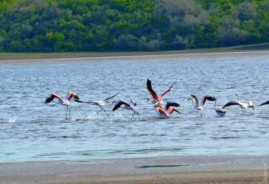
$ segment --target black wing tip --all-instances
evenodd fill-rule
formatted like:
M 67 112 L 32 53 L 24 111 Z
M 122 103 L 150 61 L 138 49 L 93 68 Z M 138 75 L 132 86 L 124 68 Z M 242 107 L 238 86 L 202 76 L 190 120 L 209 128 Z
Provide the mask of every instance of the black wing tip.
M 216 101 L 216 97 L 208 95 L 206 95 L 206 99 L 209 101 Z

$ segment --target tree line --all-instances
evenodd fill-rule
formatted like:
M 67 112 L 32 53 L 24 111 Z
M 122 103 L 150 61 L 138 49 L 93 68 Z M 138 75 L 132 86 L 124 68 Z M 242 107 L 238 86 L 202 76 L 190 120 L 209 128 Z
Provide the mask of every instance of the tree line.
M 269 41 L 269 0 L 0 0 L 0 52 L 65 52 L 104 51 L 146 51 L 169 50 L 187 49 L 196 48 L 208 48 L 239 45 L 244 44 L 264 43 Z

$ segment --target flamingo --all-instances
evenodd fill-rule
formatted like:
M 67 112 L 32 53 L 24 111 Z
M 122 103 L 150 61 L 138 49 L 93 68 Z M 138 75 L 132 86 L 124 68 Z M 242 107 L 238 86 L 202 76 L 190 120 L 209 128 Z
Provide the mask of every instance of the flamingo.
M 117 94 L 118 96 L 118 93 L 112 96 L 99 101 L 85 101 L 75 100 L 76 102 L 81 103 L 85 103 L 95 105 L 101 108 L 101 110 L 97 112 L 97 115 L 100 111 L 104 111 L 108 117 L 109 117 L 109 116 L 106 111 L 105 112 L 104 106 L 106 103 L 107 102 L 111 99 L 115 97 Z
M 66 114 L 66 119 L 68 119 L 67 117 L 69 112 L 69 120 L 70 118 L 71 111 L 69 107 L 70 101 L 72 98 L 73 96 L 75 100 L 79 100 L 79 98 L 76 93 L 75 93 L 71 91 L 69 91 L 66 97 L 62 98 L 62 97 L 55 93 L 51 93 L 50 97 L 48 97 L 45 101 L 45 103 L 49 103 L 55 99 L 53 98 L 57 98 L 58 99 L 60 104 L 63 105 L 65 105 L 67 107 Z
M 155 103 L 160 102 L 162 105 L 163 101 L 162 99 L 163 97 L 163 96 L 169 92 L 175 83 L 175 82 L 165 91 L 159 96 L 157 96 L 157 95 L 153 89 L 152 90 L 151 80 L 147 79 L 147 88 L 152 97 L 148 98 L 147 97 L 147 101 L 150 101 L 151 100 L 154 105 Z
M 226 115 L 227 111 L 225 108 L 223 108 L 219 109 L 221 108 L 217 109 L 216 106 L 217 98 L 213 97 L 212 98 L 211 96 L 210 101 L 215 101 L 214 107 L 216 114 L 220 117 L 224 117 Z
M 195 94 L 191 94 L 191 98 L 187 99 L 190 100 L 191 100 L 194 108 L 200 112 L 200 116 L 202 117 L 203 104 L 204 105 L 206 101 L 206 100 L 211 101 L 215 101 L 215 98 L 211 96 L 207 95 L 202 97 L 201 102 L 200 100 L 200 105 L 197 97 Z
M 160 103 L 161 102 L 158 102 L 154 104 L 154 106 L 156 109 L 156 111 L 160 119 L 164 119 L 172 117 L 171 116 L 171 115 L 174 111 L 180 114 L 182 113 L 173 107 L 177 107 L 181 106 L 177 103 L 173 102 L 167 102 L 165 108 L 162 107 Z
M 269 104 L 269 100 L 259 105 L 260 106 L 266 105 Z
M 216 104 L 217 100 L 216 98 L 214 107 L 216 114 L 220 117 L 224 117 L 226 115 L 227 111 L 225 108 L 222 108 L 216 109 Z
M 130 119 L 131 121 L 133 117 L 136 113 L 138 116 L 140 121 L 140 117 L 139 114 L 135 109 L 137 104 L 136 103 L 134 99 L 131 99 L 129 104 L 128 102 L 121 100 L 117 101 L 115 106 L 113 107 L 113 111 L 115 111 L 121 107 L 124 109 L 133 111 L 134 112 L 131 118 Z M 121 106 L 124 105 L 123 107 Z
M 238 100 L 232 100 L 227 103 L 222 107 L 223 109 L 230 106 L 235 105 L 236 105 L 240 106 L 243 112 L 243 114 L 245 114 L 247 109 L 248 108 L 252 108 L 254 111 L 254 105 L 252 101 L 250 101 L 247 103 L 243 103 L 240 101 L 240 97 L 238 93 L 236 93 L 236 96 L 238 96 Z

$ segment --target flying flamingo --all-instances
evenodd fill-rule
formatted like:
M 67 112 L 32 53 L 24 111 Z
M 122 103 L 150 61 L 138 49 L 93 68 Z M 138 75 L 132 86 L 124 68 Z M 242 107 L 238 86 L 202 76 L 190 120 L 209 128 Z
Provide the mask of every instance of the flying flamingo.
M 266 105 L 269 104 L 269 100 L 259 105 L 260 106 Z
M 211 96 L 205 95 L 207 96 L 203 96 L 200 102 L 200 105 L 197 97 L 195 94 L 191 94 L 191 98 L 187 99 L 190 100 L 191 100 L 194 108 L 200 112 L 200 116 L 202 117 L 203 104 L 204 105 L 206 101 L 206 100 L 211 101 L 215 101 L 215 98 Z
M 117 101 L 115 107 L 114 105 L 113 111 L 115 111 L 121 107 L 124 109 L 133 111 L 134 112 L 131 118 L 130 119 L 131 121 L 133 117 L 136 113 L 138 116 L 140 121 L 140 117 L 139 114 L 135 109 L 137 104 L 136 103 L 134 99 L 131 99 L 129 104 L 128 102 L 121 100 Z M 123 107 L 121 106 L 124 105 Z
M 174 111 L 180 114 L 182 113 L 180 112 L 176 109 L 173 107 L 177 107 L 181 106 L 177 103 L 173 102 L 167 102 L 165 108 L 162 107 L 160 103 L 161 102 L 158 102 L 154 104 L 154 106 L 156 109 L 156 111 L 160 119 L 164 119 L 172 117 L 171 116 L 171 115 Z
M 163 97 L 163 96 L 169 92 L 175 83 L 174 83 L 165 91 L 159 96 L 157 96 L 157 95 L 153 89 L 152 90 L 152 85 L 150 80 L 148 78 L 147 81 L 147 88 L 152 97 L 148 98 L 147 97 L 147 101 L 150 101 L 151 100 L 154 105 L 155 103 L 160 102 L 162 105 L 163 101 L 162 99 Z
M 239 94 L 237 93 L 236 92 L 236 96 L 238 96 L 238 100 L 232 100 L 225 104 L 222 108 L 225 108 L 233 105 L 237 105 L 240 106 L 243 112 L 243 115 L 244 113 L 245 115 L 247 108 L 252 108 L 254 111 L 254 105 L 252 101 L 250 101 L 247 103 L 242 103 L 240 100 Z
M 53 98 L 57 98 L 58 99 L 60 104 L 63 105 L 65 105 L 67 107 L 66 114 L 66 119 L 68 119 L 67 116 L 68 118 L 68 113 L 69 115 L 69 120 L 70 118 L 71 111 L 69 107 L 70 101 L 72 98 L 73 96 L 75 100 L 79 100 L 79 98 L 76 93 L 75 93 L 71 91 L 69 91 L 66 97 L 62 98 L 62 97 L 55 93 L 51 93 L 50 97 L 48 97 L 45 101 L 45 103 L 49 103 L 55 99 Z
M 95 105 L 101 108 L 101 110 L 97 112 L 97 114 L 102 111 L 104 111 L 108 117 L 109 117 L 109 116 L 106 111 L 105 112 L 104 106 L 109 100 L 113 98 L 117 95 L 118 95 L 118 93 L 110 97 L 103 99 L 105 100 L 95 101 L 86 101 L 74 100 L 77 102 L 81 103 L 85 103 Z

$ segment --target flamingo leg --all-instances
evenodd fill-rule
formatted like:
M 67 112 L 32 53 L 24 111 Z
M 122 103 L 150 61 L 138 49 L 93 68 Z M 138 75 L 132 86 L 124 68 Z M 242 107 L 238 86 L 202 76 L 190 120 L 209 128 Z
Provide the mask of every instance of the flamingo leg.
M 69 108 L 68 107 L 69 111 L 69 121 L 71 118 L 71 109 Z
M 102 106 L 101 108 L 100 106 L 101 110 L 97 112 L 97 114 L 102 111 L 105 112 L 108 117 L 110 117 Z
M 66 121 L 68 118 L 68 106 L 65 107 L 67 107 L 66 112 Z
M 136 112 L 138 116 L 138 117 L 140 121 L 140 116 L 138 112 Z
M 131 121 L 132 119 L 136 113 L 135 110 L 131 118 L 130 119 Z
M 106 114 L 109 118 L 110 117 L 104 109 L 103 110 Z

